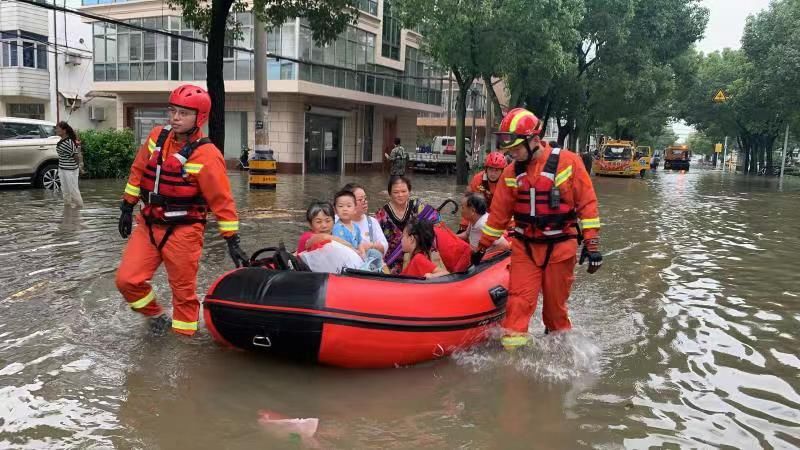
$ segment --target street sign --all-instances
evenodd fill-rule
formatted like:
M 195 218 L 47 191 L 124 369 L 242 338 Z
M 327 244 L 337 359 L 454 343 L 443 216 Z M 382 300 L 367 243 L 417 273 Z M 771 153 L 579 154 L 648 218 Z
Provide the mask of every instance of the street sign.
M 713 98 L 714 103 L 723 103 L 727 101 L 728 97 L 722 89 L 719 89 Z
M 715 152 L 717 153 L 721 153 L 723 149 L 723 145 L 721 143 L 717 143 L 716 145 L 715 143 Z

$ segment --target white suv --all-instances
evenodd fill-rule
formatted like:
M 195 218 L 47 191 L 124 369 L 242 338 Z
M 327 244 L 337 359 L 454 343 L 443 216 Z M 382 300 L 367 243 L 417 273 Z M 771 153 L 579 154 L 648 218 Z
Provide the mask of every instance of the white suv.
M 59 187 L 58 169 L 58 155 L 55 147 L 59 140 L 54 131 L 55 123 L 38 120 L 4 117 L 0 117 L 0 184 L 30 184 L 48 189 L 54 189 Z

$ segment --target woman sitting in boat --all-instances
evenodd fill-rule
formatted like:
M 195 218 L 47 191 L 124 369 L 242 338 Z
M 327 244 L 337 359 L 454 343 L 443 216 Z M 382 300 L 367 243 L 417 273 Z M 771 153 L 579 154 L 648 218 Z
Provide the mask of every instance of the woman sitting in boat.
M 439 222 L 440 218 L 436 209 L 415 198 L 411 198 L 411 182 L 405 176 L 391 176 L 387 188 L 390 198 L 389 202 L 376 212 L 375 216 L 388 243 L 388 247 L 385 254 L 384 260 L 393 274 L 398 274 L 402 271 L 403 257 L 402 238 L 403 232 L 411 219 L 425 219 L 434 224 Z
M 435 234 L 432 222 L 424 219 L 411 218 L 408 222 L 403 232 L 401 240 L 402 251 L 411 255 L 409 263 L 400 275 L 423 277 L 427 279 L 439 277 L 448 274 L 448 271 L 437 266 L 431 259 L 431 255 L 434 245 Z
M 465 231 L 457 236 L 470 244 L 471 250 L 476 252 L 482 231 L 489 217 L 487 201 L 483 193 L 469 192 L 462 197 L 461 208 L 462 217 L 468 225 Z M 494 255 L 509 250 L 510 246 L 507 240 L 501 236 L 492 245 L 487 251 L 485 258 L 490 258 Z
M 314 272 L 338 273 L 344 268 L 349 268 L 373 271 L 381 271 L 383 266 L 380 255 L 376 250 L 368 251 L 371 257 L 367 260 L 357 251 L 358 244 L 341 233 L 344 224 L 338 223 L 339 232 L 340 236 L 337 236 L 337 227 L 334 221 L 334 207 L 328 202 L 314 202 L 309 207 L 306 215 L 310 230 L 302 234 L 299 240 L 296 255 Z M 354 197 L 348 193 L 353 204 L 351 208 L 355 209 Z M 357 225 L 350 224 L 354 231 L 358 230 Z M 371 255 L 377 252 L 377 256 Z

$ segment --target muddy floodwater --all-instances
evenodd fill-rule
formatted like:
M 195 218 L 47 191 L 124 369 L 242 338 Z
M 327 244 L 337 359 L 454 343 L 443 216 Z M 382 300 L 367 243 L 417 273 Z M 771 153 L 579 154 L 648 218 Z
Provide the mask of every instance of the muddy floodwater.
M 57 194 L 36 189 L 0 188 L 0 448 L 241 449 L 303 448 L 446 449 L 541 449 L 683 447 L 800 448 L 800 183 L 789 179 L 780 190 L 775 180 L 695 170 L 684 174 L 659 171 L 647 179 L 594 178 L 601 206 L 604 267 L 592 277 L 580 268 L 570 304 L 575 331 L 561 336 L 544 336 L 539 310 L 532 323 L 535 347 L 508 355 L 492 344 L 419 366 L 375 371 L 350 371 L 281 362 L 216 346 L 203 327 L 194 339 L 149 337 L 143 320 L 128 309 L 114 286 L 114 275 L 124 243 L 117 233 L 118 201 L 125 180 L 81 180 L 84 210 L 65 210 Z M 312 199 L 326 198 L 345 182 L 356 179 L 366 185 L 372 211 L 386 200 L 384 176 L 280 176 L 277 192 L 248 191 L 246 176 L 230 174 L 241 216 L 243 247 L 249 251 L 283 241 L 293 246 L 304 228 L 304 209 Z M 219 275 L 232 267 L 224 243 L 209 226 L 199 278 L 201 295 Z M 461 191 L 448 176 L 414 175 L 414 193 L 435 204 Z M 263 411 L 283 417 L 319 419 L 313 438 L 278 432 L 258 423 Z M 153 279 L 158 296 L 170 298 L 165 275 L 161 269 Z

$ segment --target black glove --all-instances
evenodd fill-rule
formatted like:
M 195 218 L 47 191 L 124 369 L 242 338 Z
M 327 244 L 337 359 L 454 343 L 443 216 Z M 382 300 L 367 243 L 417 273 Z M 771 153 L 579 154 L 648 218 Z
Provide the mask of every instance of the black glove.
M 482 260 L 485 254 L 485 250 L 479 250 L 477 251 L 473 251 L 471 255 L 471 265 L 473 266 L 477 266 Z
M 589 264 L 587 271 L 588 273 L 592 274 L 598 271 L 602 265 L 602 255 L 599 250 L 599 239 L 595 238 L 585 240 L 582 249 L 579 264 L 583 265 L 588 258 Z
M 124 239 L 127 239 L 130 235 L 132 230 L 132 226 L 133 210 L 135 205 L 127 202 L 124 199 L 121 203 L 120 208 L 121 212 L 118 223 L 118 228 L 120 236 Z
M 249 258 L 247 254 L 241 249 L 240 244 L 240 239 L 237 233 L 233 235 L 225 238 L 228 246 L 228 250 L 231 257 L 234 263 L 237 268 L 242 267 L 247 267 L 249 264 Z

